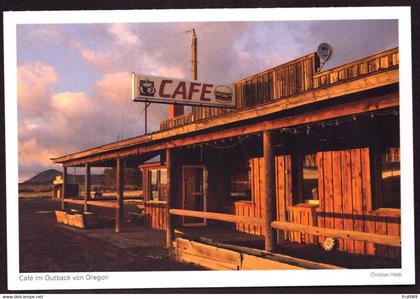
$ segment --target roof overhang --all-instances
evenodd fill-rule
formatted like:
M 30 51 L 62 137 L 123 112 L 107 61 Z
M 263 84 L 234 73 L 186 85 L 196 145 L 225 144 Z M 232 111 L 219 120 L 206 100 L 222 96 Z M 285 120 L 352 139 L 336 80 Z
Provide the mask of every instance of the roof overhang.
M 63 165 L 72 166 L 80 165 L 87 162 L 93 162 L 102 160 L 113 159 L 120 156 L 127 157 L 141 155 L 145 155 L 145 159 L 166 148 L 176 147 L 180 140 L 188 138 L 189 142 L 200 141 L 199 135 L 211 131 L 225 131 L 229 128 L 248 122 L 257 120 L 274 114 L 283 112 L 307 105 L 330 101 L 332 105 L 338 98 L 379 88 L 398 84 L 399 80 L 399 69 L 396 65 L 395 67 L 340 83 L 329 85 L 315 89 L 286 98 L 269 102 L 259 106 L 247 108 L 228 113 L 209 119 L 204 119 L 187 125 L 136 137 L 104 145 L 78 152 L 51 159 L 54 163 L 63 163 Z M 398 98 L 396 100 L 394 95 L 390 101 L 391 105 L 399 105 Z M 242 133 L 245 134 L 256 129 L 254 125 Z M 259 127 L 259 131 L 267 129 L 262 123 L 258 123 Z M 224 134 L 219 134 L 219 138 L 223 138 Z M 384 107 L 388 105 L 381 105 Z

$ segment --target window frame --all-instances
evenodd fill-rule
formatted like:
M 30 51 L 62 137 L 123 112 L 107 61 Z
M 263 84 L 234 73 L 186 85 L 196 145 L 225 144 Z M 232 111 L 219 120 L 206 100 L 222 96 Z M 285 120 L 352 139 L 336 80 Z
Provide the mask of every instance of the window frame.
M 317 203 L 309 203 L 305 202 L 304 195 L 304 168 L 305 156 L 310 155 L 315 155 L 315 161 L 317 161 L 318 152 L 307 152 L 305 153 L 296 153 L 291 155 L 292 189 L 291 207 L 303 207 L 301 206 L 313 207 L 315 208 L 320 206 L 319 193 L 318 195 Z M 319 171 L 318 169 L 319 165 L 317 165 L 317 187 L 319 192 Z
M 229 199 L 234 202 L 239 201 L 243 201 L 252 202 L 252 172 L 250 163 L 250 159 L 246 159 L 243 161 L 241 160 L 235 161 L 231 169 L 230 175 L 229 190 Z M 235 170 L 242 170 L 244 175 L 246 169 L 246 172 L 248 188 L 242 191 L 234 190 L 233 185 L 235 175 L 238 175 L 239 172 Z M 238 194 L 243 192 L 243 195 L 231 195 L 234 194 Z
M 154 171 L 156 171 L 156 178 L 157 192 L 159 192 L 159 188 L 163 188 L 158 185 L 161 184 L 161 172 L 162 170 L 167 171 L 167 168 L 164 166 L 161 166 L 157 167 L 151 167 L 147 169 L 147 193 L 145 199 L 145 201 L 168 201 L 164 198 L 165 192 L 163 192 L 163 199 L 159 193 L 158 194 L 158 198 L 156 199 L 153 198 L 152 177 L 153 170 Z
M 370 148 L 371 185 L 372 212 L 380 212 L 399 213 L 401 209 L 401 177 L 400 180 L 400 208 L 390 207 L 386 207 L 383 205 L 382 188 L 383 190 L 382 183 L 383 185 L 382 176 L 382 155 L 390 148 L 400 148 L 400 146 L 374 146 Z

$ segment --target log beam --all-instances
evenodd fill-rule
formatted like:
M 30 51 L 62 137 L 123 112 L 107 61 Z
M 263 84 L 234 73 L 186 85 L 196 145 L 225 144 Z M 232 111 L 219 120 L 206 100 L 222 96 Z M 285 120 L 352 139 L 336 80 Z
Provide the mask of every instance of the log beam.
M 265 250 L 270 252 L 274 251 L 275 247 L 275 232 L 270 223 L 274 220 L 275 202 L 275 166 L 273 144 L 273 139 L 271 131 L 263 131 L 263 150 L 264 172 L 264 192 L 265 196 L 263 198 L 265 202 L 264 209 L 263 225 L 265 240 Z
M 166 156 L 167 178 L 167 185 L 168 191 L 167 189 L 168 195 L 167 201 L 166 224 L 166 248 L 172 248 L 172 243 L 174 239 L 174 229 L 171 217 L 169 211 L 174 205 L 174 186 L 175 180 L 173 175 L 174 171 L 174 163 L 173 150 L 169 149 L 166 149 Z
M 84 211 L 87 212 L 88 210 L 88 201 L 90 200 L 91 182 L 91 174 L 90 165 L 91 164 L 87 163 L 85 165 L 85 190 L 84 207 Z
M 123 162 L 122 158 L 118 157 L 116 160 L 116 189 L 117 193 L 116 208 L 116 213 L 115 232 L 117 233 L 121 232 L 122 228 L 124 209 L 123 199 L 124 183 L 124 169 Z
M 314 235 L 321 236 L 351 240 L 371 242 L 378 244 L 386 245 L 391 246 L 401 247 L 401 238 L 398 236 L 394 236 L 384 235 L 362 232 L 345 230 L 341 230 L 317 227 L 285 222 L 273 221 L 271 224 L 272 227 L 276 229 L 282 229 L 290 231 L 296 231 L 310 234 Z

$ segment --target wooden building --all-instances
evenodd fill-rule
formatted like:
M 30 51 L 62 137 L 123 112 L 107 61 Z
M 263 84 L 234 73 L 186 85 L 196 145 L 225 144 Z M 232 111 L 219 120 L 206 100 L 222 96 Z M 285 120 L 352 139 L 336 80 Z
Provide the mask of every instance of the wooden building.
M 55 199 L 60 199 L 62 198 L 63 180 L 62 176 L 56 176 L 56 177 L 53 182 L 52 194 L 52 198 Z M 80 193 L 79 188 L 79 184 L 74 182 L 70 183 L 71 182 L 66 182 L 66 194 L 69 196 L 73 197 L 78 198 Z
M 166 230 L 168 247 L 172 245 L 175 226 L 218 226 L 221 222 L 230 223 L 232 230 L 265 236 L 265 250 L 272 251 L 279 240 L 320 245 L 328 238 L 335 238 L 339 250 L 352 253 L 400 258 L 400 175 L 399 126 L 399 72 L 398 47 L 318 73 L 319 61 L 315 53 L 297 59 L 235 82 L 237 99 L 236 109 L 194 107 L 191 114 L 174 113 L 174 107 L 170 108 L 170 119 L 162 122 L 159 131 L 52 159 L 56 163 L 63 163 L 65 175 L 67 167 L 86 167 L 86 191 L 90 188 L 90 167 L 117 167 L 117 199 L 110 206 L 116 209 L 117 220 L 116 231 L 120 231 L 123 205 L 123 179 L 122 172 L 124 167 L 140 167 L 142 171 L 146 212 L 150 227 Z M 149 164 L 144 162 L 159 154 L 161 162 Z M 78 201 L 87 207 L 90 203 L 88 194 L 84 201 Z M 78 202 L 63 195 L 63 202 Z

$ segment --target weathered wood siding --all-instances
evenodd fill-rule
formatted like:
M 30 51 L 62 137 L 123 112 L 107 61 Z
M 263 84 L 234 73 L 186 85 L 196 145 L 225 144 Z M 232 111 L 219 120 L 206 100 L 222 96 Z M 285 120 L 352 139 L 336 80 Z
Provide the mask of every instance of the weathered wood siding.
M 251 178 L 251 201 L 239 201 L 235 203 L 235 213 L 239 216 L 252 217 L 256 218 L 261 219 L 263 215 L 264 193 L 264 162 L 262 158 L 250 158 Z M 242 224 L 240 223 L 236 226 L 239 231 L 241 231 L 252 234 L 263 235 L 263 230 L 261 226 Z
M 152 228 L 162 230 L 166 230 L 166 211 L 167 207 L 166 202 L 146 202 L 145 205 L 145 210 L 146 218 L 145 225 Z
M 316 56 L 314 53 L 303 57 L 281 65 L 250 77 L 235 82 L 235 86 L 236 100 L 237 104 L 236 109 L 255 106 L 277 99 L 285 97 L 301 92 L 306 91 L 312 88 L 312 78 L 315 71 Z M 222 108 L 192 107 L 192 119 L 197 120 L 212 117 L 235 110 L 231 108 Z
M 345 150 L 321 152 L 317 154 L 319 174 L 319 195 L 320 205 L 317 211 L 319 227 L 341 229 L 389 235 L 400 235 L 400 217 L 381 214 L 381 211 L 372 211 L 372 204 L 370 158 L 369 147 Z M 394 257 L 400 256 L 400 249 L 387 246 L 377 245 L 369 242 L 365 242 L 348 240 L 339 240 L 339 249 L 346 252 L 373 255 L 384 255 Z M 320 237 L 320 242 L 324 239 Z
M 236 108 L 197 107 L 192 107 L 192 113 L 180 116 L 173 119 L 161 122 L 160 130 L 163 130 L 172 128 L 203 119 L 213 117 L 242 108 L 251 107 L 306 91 L 313 89 L 313 77 L 318 59 L 315 53 L 308 55 L 268 70 L 235 82 Z
M 293 205 L 291 155 L 275 156 L 276 167 L 276 220 L 306 225 L 390 235 L 400 236 L 400 217 L 384 212 L 372 210 L 372 202 L 369 148 L 358 148 L 354 149 L 321 152 L 317 153 L 319 206 L 317 208 L 306 205 Z M 253 158 L 250 163 L 251 167 L 251 187 L 252 201 L 242 201 L 235 203 L 235 215 L 259 218 L 263 218 L 264 191 L 263 181 L 264 167 L 262 158 Z M 339 250 L 351 253 L 396 257 L 400 257 L 400 248 L 378 245 L 368 242 L 345 240 L 339 240 Z M 283 238 L 287 240 L 301 243 L 316 244 L 323 242 L 324 238 L 298 232 L 285 232 Z M 262 229 L 251 225 L 237 224 L 236 228 L 240 231 L 262 235 Z
M 297 207 L 292 207 L 292 187 L 291 164 L 291 155 L 284 156 L 276 156 L 275 159 L 276 209 L 276 220 L 281 221 L 286 221 L 299 224 L 315 225 L 316 217 L 313 216 L 313 209 Z M 262 218 L 264 209 L 264 165 L 263 158 L 254 158 L 250 160 L 251 170 L 251 197 L 252 201 L 241 201 L 235 203 L 235 209 L 236 215 L 249 217 Z M 285 232 L 283 238 L 292 241 L 310 243 L 315 243 L 315 237 L 297 232 Z M 253 234 L 263 235 L 263 231 L 261 227 L 257 226 L 241 224 L 237 224 L 237 230 Z

